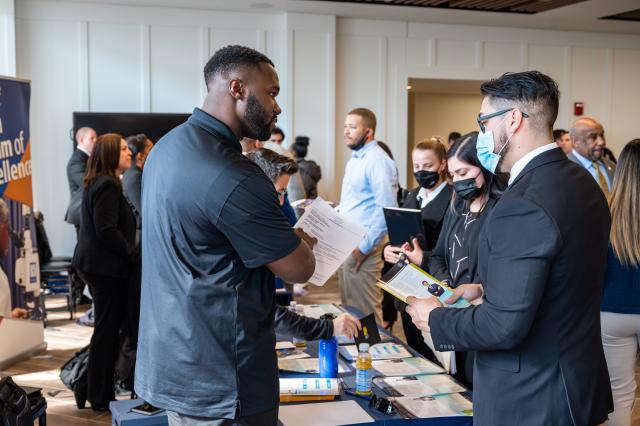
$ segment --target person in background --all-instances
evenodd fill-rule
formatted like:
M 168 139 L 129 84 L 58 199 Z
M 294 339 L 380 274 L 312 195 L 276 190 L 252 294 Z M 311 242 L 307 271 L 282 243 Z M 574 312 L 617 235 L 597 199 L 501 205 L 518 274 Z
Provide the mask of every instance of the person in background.
M 4 271 L 0 268 L 0 325 L 4 317 L 11 318 L 26 318 L 28 315 L 28 311 L 20 307 L 12 309 L 10 284 L 7 276 Z M 10 245 L 9 208 L 4 199 L 0 198 L 0 257 L 3 257 L 7 255 Z
M 478 271 L 478 241 L 480 232 L 504 185 L 499 179 L 481 166 L 476 153 L 477 132 L 472 132 L 456 139 L 447 152 L 447 165 L 449 173 L 452 178 L 454 193 L 436 244 L 431 252 L 425 252 L 415 240 L 412 246 L 405 244 L 402 249 L 412 263 L 418 265 L 439 280 L 446 283 L 460 294 L 466 287 L 466 283 L 481 283 Z M 454 377 L 471 389 L 473 382 L 473 367 L 474 359 L 473 352 L 455 352 L 455 370 Z M 440 364 L 453 365 L 451 358 L 446 352 L 435 352 Z M 428 332 L 423 332 L 424 339 L 429 348 L 434 350 L 433 342 Z
M 421 209 L 424 237 L 420 242 L 416 239 L 413 243 L 417 250 L 431 251 L 435 246 L 441 231 L 444 219 L 449 207 L 453 191 L 447 180 L 447 152 L 443 143 L 433 139 L 428 139 L 418 143 L 411 152 L 414 175 L 419 186 L 408 192 L 402 205 L 403 208 L 416 209 Z M 431 360 L 435 360 L 435 356 L 432 350 L 426 345 L 421 332 L 416 327 L 404 309 L 406 305 L 398 300 L 395 307 L 401 312 L 402 324 L 406 340 L 409 346 Z M 397 262 L 403 247 L 399 246 L 385 245 L 383 252 L 385 263 L 383 274 Z
M 305 136 L 297 136 L 290 149 L 298 166 L 300 175 L 306 194 L 306 199 L 315 199 L 318 195 L 317 186 L 319 181 L 322 177 L 321 168 L 315 161 L 306 159 L 310 139 Z
M 571 161 L 584 167 L 594 178 L 607 198 L 610 196 L 611 186 L 615 170 L 615 164 L 604 158 L 604 149 L 606 145 L 603 126 L 595 119 L 586 117 L 576 120 L 570 129 L 570 133 L 573 149 L 567 156 Z
M 88 398 L 95 411 L 106 411 L 110 401 L 114 400 L 114 369 L 119 340 L 119 332 L 123 321 L 126 303 L 127 286 L 132 265 L 140 260 L 135 245 L 135 219 L 127 201 L 123 196 L 120 176 L 131 167 L 131 153 L 125 140 L 119 134 L 109 133 L 99 137 L 87 165 L 82 202 L 80 232 L 72 263 L 80 276 L 90 287 L 94 302 L 95 326 L 90 345 L 87 375 L 88 385 Z
M 290 311 L 285 307 L 277 304 L 275 314 L 275 326 L 277 332 L 289 335 L 309 341 L 329 338 L 335 335 L 342 335 L 352 339 L 361 327 L 358 319 L 349 314 L 342 314 L 332 320 L 327 320 L 304 317 Z M 260 149 L 246 155 L 249 159 L 259 166 L 273 183 L 281 205 L 284 204 L 286 190 L 290 177 L 297 172 L 297 165 L 294 160 L 268 149 Z
M 555 143 L 562 149 L 565 154 L 570 154 L 573 149 L 573 144 L 572 146 L 571 138 L 569 132 L 563 129 L 555 129 L 553 132 L 553 138 Z
M 122 183 L 125 196 L 129 201 L 134 209 L 137 225 L 137 229 L 141 231 L 141 194 L 142 174 L 145 162 L 153 146 L 153 142 L 143 134 L 137 134 L 139 135 L 131 136 L 126 139 L 128 147 L 132 154 L 132 166 L 122 175 Z M 139 235 L 137 235 L 136 241 L 139 242 Z
M 402 205 L 403 201 L 406 196 L 408 191 L 404 187 L 403 189 L 398 181 L 397 200 L 398 205 Z M 394 162 L 395 165 L 395 160 L 391 150 L 387 144 L 382 141 L 377 141 L 378 144 L 385 152 Z M 396 168 L 396 173 L 398 173 L 397 166 Z
M 451 147 L 456 140 L 461 137 L 461 134 L 459 132 L 455 131 L 454 131 L 450 133 L 448 137 L 448 147 Z
M 398 175 L 396 165 L 378 144 L 375 138 L 376 118 L 373 112 L 365 108 L 357 108 L 347 114 L 343 131 L 345 144 L 353 151 L 351 157 L 347 163 L 343 180 L 339 210 L 345 217 L 367 228 L 367 234 L 343 264 L 337 269 L 342 303 L 356 308 L 366 315 L 374 313 L 378 324 L 382 322 L 381 309 L 382 294 L 376 283 L 382 268 L 382 249 L 386 241 L 387 231 L 382 207 L 397 207 Z
M 612 220 L 611 224 L 610 241 L 601 308 L 602 341 L 611 383 L 614 403 L 614 410 L 606 424 L 614 426 L 629 426 L 631 422 L 631 412 L 635 399 L 637 385 L 635 377 L 636 363 L 640 338 L 640 139 L 634 139 L 625 146 L 621 152 L 613 182 L 610 204 Z
M 283 144 L 285 137 L 285 135 L 282 129 L 276 126 L 272 131 L 269 140 L 262 142 L 258 148 L 266 148 L 276 152 L 281 155 L 286 155 L 287 152 Z
M 97 139 L 97 134 L 91 127 L 82 127 L 76 131 L 75 138 L 77 145 L 67 165 L 67 176 L 70 194 L 70 201 L 65 216 L 65 221 L 74 225 L 78 234 L 80 224 L 80 214 L 83 190 L 83 181 L 87 166 L 87 162 L 92 152 Z
M 606 146 L 606 140 L 605 142 L 605 146 L 603 150 L 603 157 L 611 162 L 611 163 L 616 164 L 617 162 L 617 160 L 615 156 L 611 150 Z

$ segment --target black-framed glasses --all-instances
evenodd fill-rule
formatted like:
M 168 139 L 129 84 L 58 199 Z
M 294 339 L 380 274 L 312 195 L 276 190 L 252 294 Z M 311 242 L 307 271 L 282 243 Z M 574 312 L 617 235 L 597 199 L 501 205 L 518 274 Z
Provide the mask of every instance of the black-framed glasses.
M 502 115 L 515 109 L 516 108 L 510 108 L 502 110 L 496 112 L 484 115 L 478 114 L 477 121 L 477 122 L 482 133 L 485 133 L 486 128 L 485 127 L 485 123 L 488 119 Z M 521 111 L 522 115 L 524 118 L 528 118 L 530 116 L 524 112 Z
M 384 414 L 389 415 L 395 414 L 396 410 L 393 404 L 389 399 L 382 397 L 377 396 L 376 394 L 372 394 L 371 398 L 369 402 L 369 406 L 380 412 Z

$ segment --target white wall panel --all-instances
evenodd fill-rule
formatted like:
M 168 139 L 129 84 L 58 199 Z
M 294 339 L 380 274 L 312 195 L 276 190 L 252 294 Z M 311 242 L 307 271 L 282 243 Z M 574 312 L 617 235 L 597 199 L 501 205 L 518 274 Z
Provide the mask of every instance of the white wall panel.
M 149 100 L 144 99 L 146 79 L 149 77 L 144 74 L 146 65 L 144 62 L 145 58 L 144 31 L 148 31 L 147 26 L 94 23 L 89 23 L 89 102 L 91 111 L 126 112 L 143 112 Z
M 472 41 L 442 40 L 437 40 L 436 45 L 436 66 L 445 68 L 450 67 L 460 68 L 465 67 L 475 68 L 477 63 L 477 44 Z
M 428 66 L 433 66 L 433 59 L 435 52 L 432 51 L 435 45 L 432 40 L 409 38 L 406 41 L 406 62 Z
M 75 231 L 73 226 L 65 223 L 64 218 L 69 198 L 66 173 L 66 164 L 72 152 L 72 143 L 69 134 L 72 124 L 72 112 L 80 110 L 82 105 L 80 48 L 82 31 L 80 24 L 58 21 L 26 21 L 19 18 L 16 22 L 18 59 L 17 66 L 18 76 L 31 79 L 31 152 L 33 167 L 34 202 L 36 208 L 42 211 L 45 217 L 48 236 L 53 252 L 58 255 L 72 253 L 75 245 Z
M 513 43 L 491 42 L 485 42 L 483 45 L 482 65 L 486 68 L 501 69 L 512 71 L 518 71 L 523 68 L 522 53 L 522 44 Z
M 638 126 L 638 114 L 640 110 L 640 83 L 638 79 L 640 67 L 640 50 L 620 49 L 615 49 L 613 53 L 613 67 L 612 78 L 610 126 L 605 129 L 608 146 L 615 152 L 619 153 L 626 143 L 633 139 L 640 138 L 640 126 Z
M 151 98 L 151 112 L 191 112 L 194 107 L 202 104 L 202 87 L 204 83 L 201 60 L 202 43 L 200 28 L 152 26 L 150 35 Z
M 558 84 L 561 92 L 559 113 L 556 122 L 555 127 L 561 127 L 566 128 L 571 125 L 572 117 L 572 112 L 570 108 L 570 87 L 569 83 L 570 79 L 570 52 L 568 46 L 529 44 L 527 50 L 528 56 L 525 68 L 529 70 L 538 70 L 552 77 Z
M 264 52 L 264 48 L 261 44 L 260 40 L 262 40 L 264 36 L 264 32 L 262 30 L 240 29 L 211 29 L 211 54 L 223 47 L 237 44 L 247 46 L 260 51 Z
M 571 103 L 576 102 L 584 102 L 584 115 L 593 117 L 603 122 L 608 121 L 610 104 L 605 101 L 610 90 L 610 77 L 608 74 L 608 65 L 606 49 L 598 48 L 587 48 L 573 47 L 571 54 L 571 76 L 569 92 L 571 99 Z M 571 120 L 578 118 L 571 114 Z

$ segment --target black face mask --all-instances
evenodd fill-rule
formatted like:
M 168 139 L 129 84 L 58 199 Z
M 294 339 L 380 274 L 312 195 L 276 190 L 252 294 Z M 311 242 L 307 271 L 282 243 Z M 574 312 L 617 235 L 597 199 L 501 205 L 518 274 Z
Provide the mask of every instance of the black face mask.
M 476 178 L 471 178 L 452 182 L 453 186 L 456 193 L 461 199 L 466 200 L 472 200 L 476 198 L 481 194 L 482 188 L 478 188 L 476 185 Z
M 429 189 L 433 188 L 439 180 L 440 175 L 437 171 L 431 171 L 421 170 L 414 173 L 414 175 L 419 184 L 422 188 Z
M 356 151 L 360 150 L 365 144 L 367 139 L 367 135 L 365 134 L 357 141 L 355 145 L 347 145 L 351 150 Z

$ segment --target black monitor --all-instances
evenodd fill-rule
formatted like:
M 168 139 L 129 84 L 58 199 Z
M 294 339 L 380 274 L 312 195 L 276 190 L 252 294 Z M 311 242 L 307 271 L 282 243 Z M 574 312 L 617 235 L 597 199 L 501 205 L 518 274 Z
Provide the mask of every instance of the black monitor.
M 155 143 L 164 135 L 175 127 L 185 122 L 191 114 L 169 113 L 113 113 L 91 112 L 73 112 L 73 126 L 71 137 L 75 147 L 75 134 L 78 129 L 82 127 L 90 127 L 94 129 L 98 135 L 113 132 L 120 134 L 125 138 L 129 136 L 143 133 Z

